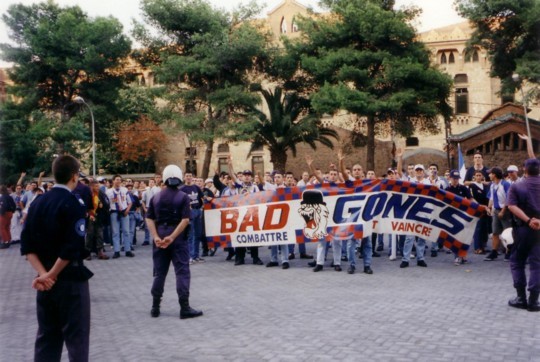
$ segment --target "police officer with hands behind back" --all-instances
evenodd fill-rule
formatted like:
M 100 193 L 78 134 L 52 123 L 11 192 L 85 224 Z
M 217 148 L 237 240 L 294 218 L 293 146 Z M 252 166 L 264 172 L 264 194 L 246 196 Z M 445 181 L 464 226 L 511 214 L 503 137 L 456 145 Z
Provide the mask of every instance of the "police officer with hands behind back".
M 153 239 L 153 257 L 154 279 L 151 291 L 153 302 L 150 315 L 157 318 L 160 314 L 160 304 L 163 293 L 165 281 L 171 261 L 175 269 L 176 279 L 176 287 L 180 305 L 180 319 L 193 318 L 203 315 L 203 312 L 191 308 L 189 304 L 190 273 L 189 264 L 189 247 L 186 232 L 190 222 L 190 198 L 178 188 L 182 183 L 182 171 L 177 165 L 168 165 L 163 172 L 163 178 L 166 188 L 154 195 L 150 201 L 146 217 L 147 225 Z
M 63 155 L 55 159 L 52 169 L 56 184 L 49 192 L 36 198 L 29 209 L 25 227 L 21 236 L 21 254 L 26 255 L 27 259 L 38 274 L 31 286 L 38 290 L 36 304 L 37 309 L 38 329 L 35 345 L 35 361 L 60 361 L 64 341 L 71 361 L 88 361 L 90 324 L 90 299 L 88 279 L 92 277 L 93 273 L 84 266 L 83 261 L 89 254 L 85 247 L 85 222 L 86 210 L 84 202 L 72 193 L 78 182 L 80 164 L 73 156 Z

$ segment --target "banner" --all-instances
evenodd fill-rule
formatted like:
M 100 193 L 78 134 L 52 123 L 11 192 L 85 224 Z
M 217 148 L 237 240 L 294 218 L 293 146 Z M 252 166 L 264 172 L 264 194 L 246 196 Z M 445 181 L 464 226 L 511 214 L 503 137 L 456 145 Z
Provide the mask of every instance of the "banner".
M 215 199 L 205 206 L 205 230 L 210 249 L 215 244 L 236 247 L 263 246 L 301 243 L 335 239 L 348 240 L 352 238 L 359 239 L 369 236 L 374 232 L 398 235 L 414 235 L 430 241 L 442 241 L 444 245 L 461 256 L 465 256 L 470 245 L 476 224 L 485 209 L 479 204 L 433 186 L 394 180 L 363 180 L 341 184 L 287 188 L 250 194 Z

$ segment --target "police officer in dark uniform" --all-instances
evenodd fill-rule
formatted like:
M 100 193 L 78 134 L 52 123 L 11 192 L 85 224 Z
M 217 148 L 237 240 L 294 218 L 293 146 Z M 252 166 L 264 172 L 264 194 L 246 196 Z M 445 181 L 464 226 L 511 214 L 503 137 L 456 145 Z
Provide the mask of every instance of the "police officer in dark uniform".
M 535 312 L 540 311 L 539 297 L 540 293 L 540 197 L 540 160 L 532 158 L 525 161 L 525 171 L 527 176 L 520 182 L 514 183 L 510 188 L 508 196 L 508 207 L 513 216 L 513 233 L 514 243 L 511 250 L 510 265 L 514 287 L 517 292 L 517 297 L 508 302 L 509 306 Z M 524 267 L 528 261 L 530 273 L 528 283 Z M 527 301 L 526 292 L 527 287 L 530 293 Z
M 53 163 L 52 169 L 56 184 L 50 191 L 34 200 L 29 210 L 25 226 L 21 236 L 21 254 L 26 255 L 27 259 L 38 274 L 31 285 L 37 290 L 37 308 L 38 330 L 35 345 L 35 361 L 60 361 L 64 341 L 68 350 L 69 360 L 88 361 L 90 324 L 90 299 L 88 279 L 94 274 L 84 266 L 83 261 L 89 254 L 85 247 L 85 223 L 86 209 L 83 201 L 71 193 L 78 183 L 80 163 L 70 155 L 59 156 Z
M 153 255 L 154 279 L 151 291 L 153 302 L 150 315 L 157 318 L 160 314 L 160 304 L 169 267 L 172 261 L 175 271 L 177 292 L 181 309 L 180 314 L 180 319 L 193 318 L 203 315 L 203 312 L 191 308 L 189 304 L 190 273 L 189 264 L 189 247 L 186 235 L 186 229 L 189 225 L 190 213 L 190 199 L 185 193 L 179 190 L 182 180 L 182 171 L 177 165 L 168 165 L 163 172 L 163 178 L 166 188 L 152 197 L 146 217 L 147 225 L 153 239 Z

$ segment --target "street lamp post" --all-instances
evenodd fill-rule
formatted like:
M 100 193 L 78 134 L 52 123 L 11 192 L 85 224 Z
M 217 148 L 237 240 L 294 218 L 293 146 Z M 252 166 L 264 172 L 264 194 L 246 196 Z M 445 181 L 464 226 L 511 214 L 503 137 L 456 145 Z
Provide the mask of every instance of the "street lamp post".
M 75 103 L 81 104 L 85 105 L 88 109 L 90 113 L 91 117 L 92 137 L 92 174 L 95 179 L 96 176 L 96 156 L 95 151 L 96 153 L 95 136 L 95 122 L 93 113 L 90 107 L 85 101 L 82 97 L 78 96 L 73 99 Z
M 526 97 L 525 97 L 521 81 L 519 74 L 515 73 L 511 76 L 514 82 L 519 82 L 519 87 L 521 92 L 524 111 L 525 121 L 526 125 L 527 135 L 530 141 L 531 143 L 532 141 L 529 122 L 527 114 L 527 104 L 528 102 Z

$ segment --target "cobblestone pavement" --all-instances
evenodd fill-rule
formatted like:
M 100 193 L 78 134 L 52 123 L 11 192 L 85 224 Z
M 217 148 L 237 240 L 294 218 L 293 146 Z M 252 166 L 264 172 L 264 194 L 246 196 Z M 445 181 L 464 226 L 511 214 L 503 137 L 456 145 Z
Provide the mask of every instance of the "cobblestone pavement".
M 305 260 L 293 259 L 289 270 L 252 265 L 236 266 L 226 260 L 222 250 L 202 264 L 192 265 L 191 305 L 204 311 L 204 317 L 188 320 L 180 320 L 172 270 L 167 281 L 161 316 L 156 319 L 150 318 L 151 247 L 136 246 L 136 257 L 105 261 L 93 260 L 86 263 L 96 275 L 91 280 L 92 320 L 90 360 L 98 361 L 366 361 L 540 361 L 540 314 L 509 308 L 506 301 L 514 295 L 508 263 L 502 261 L 484 262 L 482 256 L 470 255 L 470 264 L 454 267 L 452 255 L 441 254 L 436 258 L 427 257 L 428 268 L 418 268 L 413 258 L 408 269 L 399 269 L 399 261 L 391 261 L 386 257 L 374 258 L 372 275 L 363 274 L 361 266 L 354 276 L 344 272 L 337 272 L 327 266 L 319 273 L 313 273 Z M 32 361 L 36 329 L 35 294 L 30 285 L 34 272 L 20 254 L 18 245 L 0 252 L 0 336 L 1 340 L 0 361 Z M 269 260 L 269 250 L 260 248 L 264 262 Z M 314 244 L 308 246 L 308 252 L 315 253 Z

